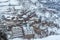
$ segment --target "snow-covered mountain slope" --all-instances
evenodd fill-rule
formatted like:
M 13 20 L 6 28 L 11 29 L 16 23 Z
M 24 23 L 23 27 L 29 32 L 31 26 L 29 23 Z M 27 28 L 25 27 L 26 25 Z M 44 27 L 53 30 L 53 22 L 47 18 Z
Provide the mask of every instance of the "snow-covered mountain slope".
M 42 38 L 42 40 L 45 39 L 45 37 L 47 37 L 46 40 L 52 37 L 53 38 L 54 36 L 50 36 L 50 35 L 57 35 L 59 37 L 58 35 L 60 35 L 60 3 L 59 3 L 59 0 L 0 0 L 0 14 L 1 14 L 1 18 L 0 18 L 0 21 L 2 21 L 0 22 L 2 25 L 5 25 L 7 27 L 6 30 L 8 30 L 12 32 L 13 30 L 11 31 L 12 27 L 17 27 L 18 26 L 22 28 L 21 30 L 23 30 L 23 34 L 24 36 L 23 36 L 24 38 L 29 38 L 30 37 L 31 38 L 31 35 L 33 36 L 32 38 Z M 18 30 L 18 29 L 15 29 L 15 30 Z M 15 31 L 15 34 L 17 31 Z M 12 33 L 11 34 L 12 35 Z M 26 36 L 28 36 L 26 37 Z M 2 22 L 2 23 L 1 22 Z M 8 33 L 7 33 L 8 34 Z M 18 34 L 18 33 L 17 34 Z M 49 37 L 48 36 L 49 36 Z M 17 39 L 16 40 L 17 40 Z M 54 39 L 53 40 L 54 40 Z

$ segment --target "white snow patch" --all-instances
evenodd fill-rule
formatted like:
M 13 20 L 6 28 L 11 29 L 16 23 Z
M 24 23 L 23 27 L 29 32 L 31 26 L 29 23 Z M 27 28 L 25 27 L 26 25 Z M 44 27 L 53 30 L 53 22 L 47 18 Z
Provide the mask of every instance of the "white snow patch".
M 60 40 L 60 35 L 54 35 L 41 39 L 44 40 Z
M 9 0 L 0 0 L 0 2 L 4 2 Z
M 56 32 L 56 33 L 60 34 L 60 30 L 59 28 Z
M 13 5 L 18 5 L 18 1 L 16 0 L 10 0 L 10 4 Z
M 27 18 L 27 16 L 25 15 L 21 16 L 24 18 Z
M 22 9 L 23 8 L 22 4 L 21 6 L 15 6 L 15 9 Z
M 42 1 L 40 1 L 46 3 L 48 1 L 44 0 Z
M 24 40 L 20 38 L 19 38 L 15 38 L 12 40 Z
M 33 5 L 31 5 L 29 9 L 31 10 L 36 9 L 37 9 L 37 6 Z
M 9 5 L 9 2 L 5 2 L 7 3 L 0 3 L 0 6 Z
M 46 12 L 45 15 L 47 18 L 50 17 L 50 13 L 48 12 Z
M 30 0 L 34 3 L 38 1 L 36 0 Z

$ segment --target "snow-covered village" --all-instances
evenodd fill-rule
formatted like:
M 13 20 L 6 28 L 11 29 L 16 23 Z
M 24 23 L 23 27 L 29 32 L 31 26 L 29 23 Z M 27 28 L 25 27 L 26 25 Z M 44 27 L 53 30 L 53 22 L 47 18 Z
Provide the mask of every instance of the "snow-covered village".
M 0 0 L 0 40 L 60 40 L 60 0 Z

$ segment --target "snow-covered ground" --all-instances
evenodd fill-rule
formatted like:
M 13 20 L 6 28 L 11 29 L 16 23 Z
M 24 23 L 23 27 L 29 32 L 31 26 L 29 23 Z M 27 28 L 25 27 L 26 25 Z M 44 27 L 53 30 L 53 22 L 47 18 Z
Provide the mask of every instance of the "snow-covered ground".
M 41 39 L 40 38 L 36 39 L 29 39 L 32 40 L 60 40 L 60 35 L 52 35 Z M 19 38 L 15 38 L 10 40 L 29 40 L 27 39 L 23 39 Z

